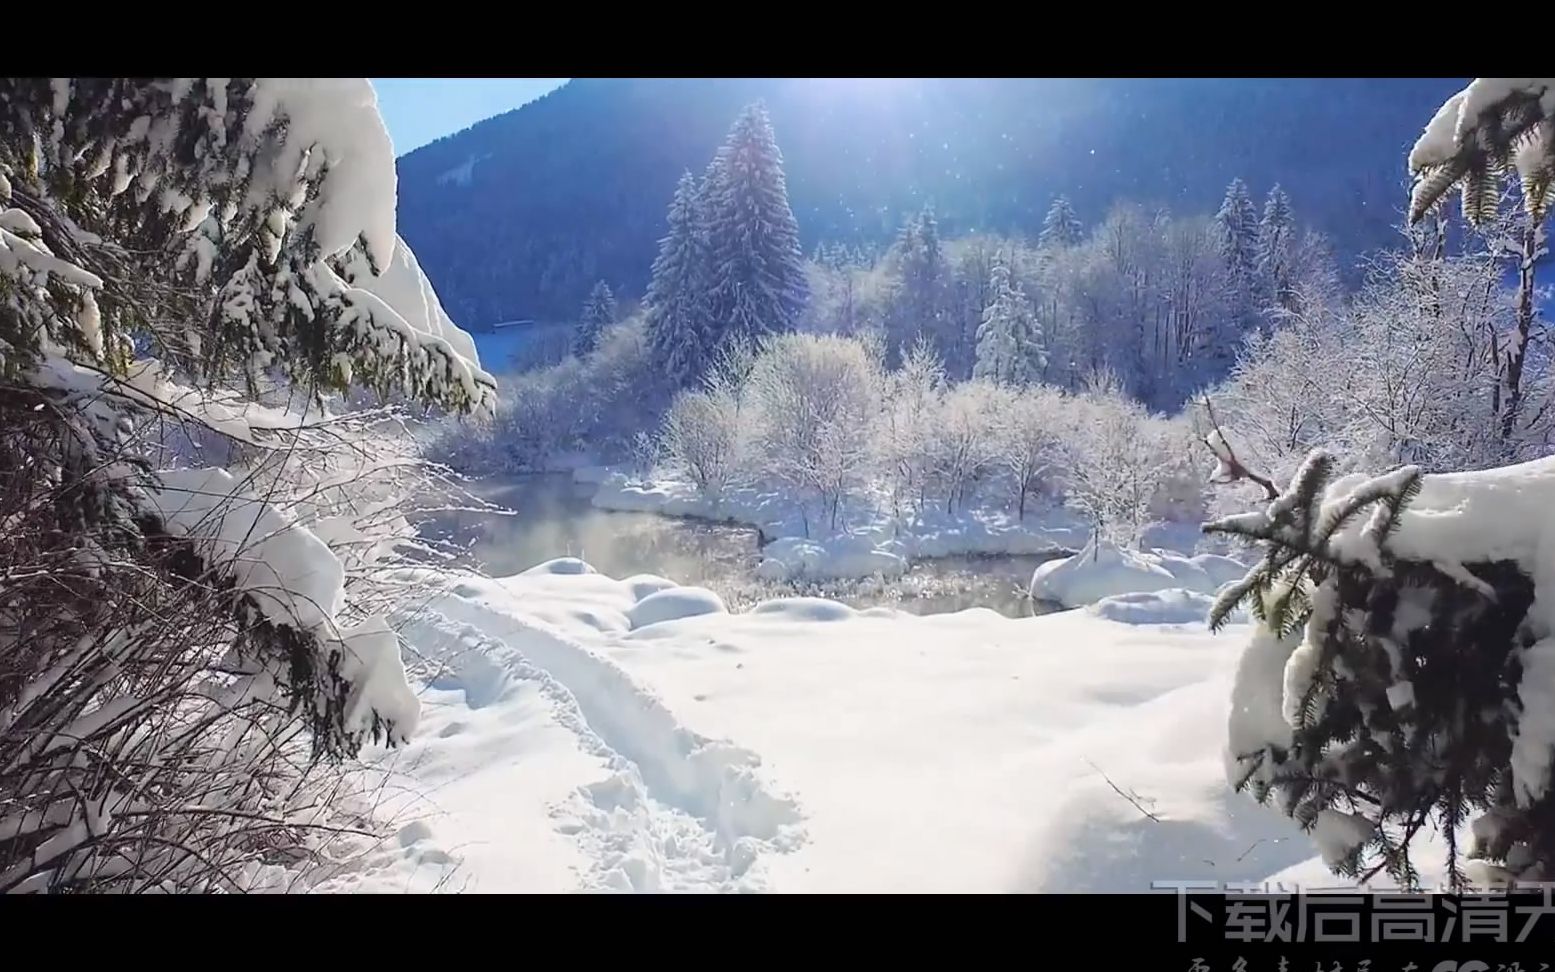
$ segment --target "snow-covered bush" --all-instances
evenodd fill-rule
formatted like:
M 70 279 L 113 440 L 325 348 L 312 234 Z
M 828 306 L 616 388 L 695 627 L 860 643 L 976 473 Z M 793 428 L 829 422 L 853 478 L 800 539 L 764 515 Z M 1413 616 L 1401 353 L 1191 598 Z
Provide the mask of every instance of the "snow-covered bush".
M 1496 259 L 1484 251 L 1437 257 L 1387 253 L 1374 261 L 1364 285 L 1345 308 L 1309 315 L 1291 315 L 1275 332 L 1249 340 L 1231 380 L 1209 393 L 1215 412 L 1246 462 L 1285 483 L 1313 447 L 1331 448 L 1344 471 L 1410 463 L 1429 471 L 1485 467 L 1545 453 L 1552 433 L 1549 409 L 1535 409 L 1518 421 L 1512 437 L 1502 436 L 1506 350 L 1515 335 L 1514 307 Z M 1550 394 L 1547 368 L 1529 368 L 1518 379 L 1526 400 L 1544 405 Z M 1227 496 L 1228 504 L 1247 500 L 1245 496 Z
M 716 503 L 742 471 L 742 430 L 740 424 L 740 404 L 735 392 L 728 387 L 714 387 L 704 390 L 684 391 L 677 395 L 665 417 L 659 444 L 667 467 L 690 481 L 702 497 Z
M 751 431 L 752 453 L 763 476 L 792 488 L 798 495 L 813 494 L 828 525 L 835 530 L 842 498 L 850 491 L 866 482 L 872 470 L 872 443 L 880 409 L 881 365 L 862 341 L 831 335 L 790 334 L 767 340 L 754 360 L 743 390 Z
M 1024 389 L 1004 391 L 997 406 L 996 441 L 1000 462 L 1009 476 L 1019 518 L 1025 518 L 1028 499 L 1038 494 L 1049 481 L 1061 460 L 1062 424 L 1065 410 L 1070 404 L 1060 390 L 1046 386 L 1036 386 Z
M 1168 455 L 1165 428 L 1134 401 L 1114 392 L 1089 391 L 1069 398 L 1070 407 L 1061 448 L 1067 484 L 1067 504 L 1092 522 L 1100 538 L 1122 547 L 1135 546 L 1152 519 L 1152 505 L 1170 470 L 1164 463 Z
M 998 387 L 982 381 L 970 381 L 950 388 L 940 401 L 928 442 L 929 467 L 928 471 L 929 489 L 944 500 L 946 513 L 953 513 L 959 503 L 962 507 L 979 484 L 995 467 L 1000 457 L 998 429 L 1001 398 Z
M 642 316 L 635 316 L 603 332 L 596 350 L 584 357 L 569 356 L 548 367 L 515 372 L 502 377 L 503 399 L 490 423 L 448 422 L 439 432 L 431 451 L 437 458 L 468 474 L 543 470 L 560 455 L 585 446 L 602 459 L 629 459 L 639 435 L 653 432 L 666 405 L 667 385 L 654 366 Z
M 370 421 L 325 414 L 332 393 L 357 386 L 462 412 L 489 410 L 496 389 L 394 229 L 394 157 L 365 79 L 4 79 L 0 82 L 0 546 L 0 890 L 243 890 L 259 865 L 295 860 L 307 833 L 329 815 L 303 774 L 317 756 L 348 756 L 369 738 L 403 741 L 420 714 L 379 596 L 356 597 L 388 546 L 407 532 L 396 501 L 428 467 L 377 445 Z M 346 483 L 366 476 L 374 484 L 348 499 Z
M 908 508 L 920 513 L 925 503 L 933 455 L 930 448 L 945 386 L 943 365 L 928 342 L 920 341 L 910 350 L 900 367 L 885 376 L 881 418 L 875 444 L 879 473 L 887 485 L 893 515 L 900 519 Z

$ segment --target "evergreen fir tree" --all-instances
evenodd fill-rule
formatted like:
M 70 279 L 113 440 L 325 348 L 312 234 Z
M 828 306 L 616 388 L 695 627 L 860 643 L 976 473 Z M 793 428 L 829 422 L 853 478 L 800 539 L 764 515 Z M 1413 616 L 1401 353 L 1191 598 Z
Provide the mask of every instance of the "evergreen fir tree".
M 1215 217 L 1223 261 L 1233 274 L 1245 280 L 1251 279 L 1257 268 L 1258 254 L 1258 217 L 1253 201 L 1244 182 L 1239 178 L 1234 178 L 1228 187 L 1222 205 Z
M 1240 178 L 1235 178 L 1229 185 L 1221 207 L 1214 217 L 1221 257 L 1227 272 L 1227 298 L 1231 315 L 1232 343 L 1239 343 L 1243 334 L 1255 327 L 1258 321 L 1256 291 L 1258 256 L 1258 219 L 1256 209 L 1246 186 Z
M 1279 185 L 1275 185 L 1268 195 L 1258 229 L 1257 244 L 1257 293 L 1266 304 L 1291 309 L 1293 302 L 1291 271 L 1294 225 L 1293 213 L 1287 195 Z
M 739 116 L 704 179 L 703 196 L 710 266 L 709 351 L 735 338 L 754 338 L 792 330 L 808 292 L 795 219 L 788 201 L 782 159 L 765 108 L 759 103 L 748 108 Z
M 1039 381 L 1047 362 L 1047 353 L 1040 326 L 1020 283 L 1014 279 L 1007 261 L 1002 256 L 996 257 L 992 271 L 990 291 L 993 296 L 977 332 L 976 358 L 972 376 L 1001 384 L 1026 385 Z
M 1446 559 L 1410 559 L 1394 551 L 1409 506 L 1421 489 L 1421 471 L 1407 466 L 1380 477 L 1331 481 L 1333 459 L 1321 450 L 1312 455 L 1264 512 L 1230 517 L 1205 529 L 1259 541 L 1265 558 L 1245 579 L 1225 589 L 1210 615 L 1217 629 L 1237 605 L 1246 603 L 1259 627 L 1239 670 L 1233 703 L 1228 770 L 1233 786 L 1277 807 L 1318 836 L 1327 864 L 1340 875 L 1366 880 L 1382 870 L 1405 887 L 1418 886 L 1419 872 L 1411 853 L 1413 838 L 1432 824 L 1447 843 L 1446 873 L 1456 889 L 1464 886 L 1463 856 L 1489 862 L 1492 877 L 1544 880 L 1555 863 L 1555 799 L 1547 792 L 1521 792 L 1512 753 L 1526 710 L 1518 697 L 1534 581 L 1511 559 L 1465 564 L 1449 573 Z M 1474 811 L 1473 845 L 1464 856 L 1456 837 Z
M 574 335 L 572 350 L 577 357 L 585 357 L 596 349 L 605 330 L 614 324 L 617 310 L 617 303 L 607 283 L 601 280 L 595 285 L 585 302 Z
M 941 358 L 956 367 L 956 343 L 948 332 L 945 300 L 949 275 L 936 221 L 931 207 L 926 206 L 905 223 L 893 248 L 899 282 L 888 323 L 893 349 L 900 353 L 923 337 L 932 341 Z
M 645 319 L 652 357 L 674 390 L 691 384 L 705 372 L 704 338 L 707 329 L 706 308 L 708 293 L 706 239 L 699 217 L 697 182 L 690 172 L 682 173 L 667 217 L 669 233 L 661 240 L 646 297 Z
M 1040 243 L 1044 245 L 1066 247 L 1077 245 L 1083 239 L 1083 227 L 1066 196 L 1060 195 L 1055 197 L 1045 218 L 1039 239 Z

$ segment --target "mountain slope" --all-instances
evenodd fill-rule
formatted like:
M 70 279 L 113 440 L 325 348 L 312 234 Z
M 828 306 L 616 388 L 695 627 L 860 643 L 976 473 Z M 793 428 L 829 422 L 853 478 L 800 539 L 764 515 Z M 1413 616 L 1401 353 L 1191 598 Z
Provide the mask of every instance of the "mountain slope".
M 1054 193 L 1069 193 L 1083 219 L 1094 222 L 1119 198 L 1161 201 L 1180 211 L 1211 211 L 1231 177 L 1241 175 L 1260 196 L 1277 180 L 1290 192 L 1299 218 L 1333 235 L 1342 255 L 1391 243 L 1405 197 L 1404 157 L 1422 122 L 1464 79 L 577 79 L 537 101 L 410 153 L 399 160 L 399 225 L 457 320 L 474 328 L 515 317 L 572 318 L 592 283 L 605 278 L 619 294 L 641 295 L 675 181 L 684 168 L 700 174 L 742 105 L 765 99 L 786 161 L 790 195 L 806 248 L 823 239 L 886 243 L 904 215 L 932 201 L 948 237 L 976 229 L 1035 231 Z

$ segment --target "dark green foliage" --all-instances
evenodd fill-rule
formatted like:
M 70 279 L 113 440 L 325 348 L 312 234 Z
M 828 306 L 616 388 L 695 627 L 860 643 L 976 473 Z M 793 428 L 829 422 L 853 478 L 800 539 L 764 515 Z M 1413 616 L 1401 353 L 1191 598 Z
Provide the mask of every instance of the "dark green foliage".
M 1241 771 L 1233 782 L 1310 829 L 1324 810 L 1361 814 L 1381 825 L 1343 860 L 1329 862 L 1344 876 L 1369 878 L 1381 871 L 1407 887 L 1420 880 L 1409 850 L 1418 832 L 1431 826 L 1451 834 L 1446 874 L 1455 886 L 1464 882 L 1455 830 L 1483 812 L 1504 826 L 1474 855 L 1518 868 L 1555 861 L 1555 828 L 1539 824 L 1553 816 L 1548 794 L 1528 808 L 1518 808 L 1511 797 L 1510 754 L 1519 714 L 1520 651 L 1531 641 L 1524 621 L 1534 597 L 1533 581 L 1519 564 L 1507 560 L 1463 565 L 1478 583 L 1465 583 L 1431 563 L 1398 557 L 1388 543 L 1419 487 L 1419 474 L 1408 467 L 1323 502 L 1333 462 L 1316 452 L 1265 514 L 1246 515 L 1206 526 L 1207 530 L 1252 538 L 1264 545 L 1264 561 L 1219 600 L 1212 616 L 1217 627 L 1237 604 L 1246 603 L 1265 629 L 1291 639 L 1310 678 L 1301 689 L 1290 740 L 1238 755 Z M 1368 509 L 1370 518 L 1337 544 L 1334 539 Z

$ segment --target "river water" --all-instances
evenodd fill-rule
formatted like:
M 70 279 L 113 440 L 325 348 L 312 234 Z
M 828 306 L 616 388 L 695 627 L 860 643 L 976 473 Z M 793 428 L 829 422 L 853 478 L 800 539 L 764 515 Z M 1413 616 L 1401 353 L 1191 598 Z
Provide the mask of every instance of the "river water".
M 441 518 L 431 530 L 468 547 L 467 562 L 494 576 L 509 576 L 561 555 L 581 558 L 601 572 L 618 579 L 644 572 L 715 590 L 734 611 L 768 598 L 799 594 L 828 597 L 859 608 L 887 606 L 919 614 L 944 613 L 982 606 L 1014 618 L 1050 612 L 1055 606 L 1032 601 L 1025 593 L 1033 570 L 1046 556 L 988 556 L 941 558 L 915 563 L 904 576 L 892 580 L 780 583 L 758 580 L 753 573 L 761 557 L 754 527 L 635 512 L 604 511 L 591 505 L 593 485 L 574 483 L 569 474 L 525 474 L 484 480 L 473 485 L 472 492 L 511 511 L 512 515 L 461 512 Z

